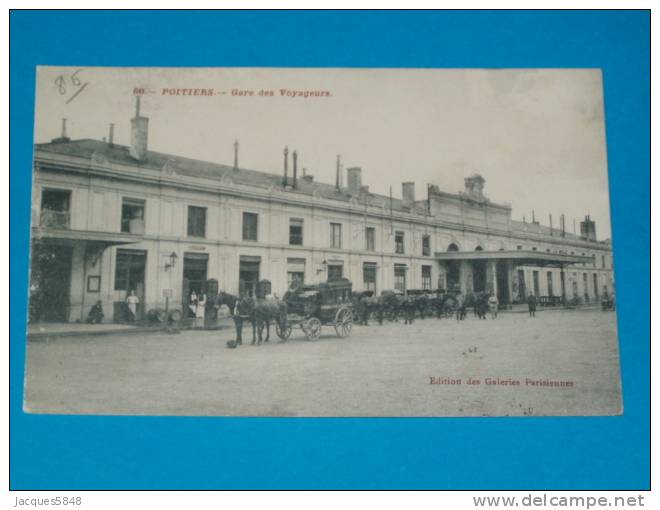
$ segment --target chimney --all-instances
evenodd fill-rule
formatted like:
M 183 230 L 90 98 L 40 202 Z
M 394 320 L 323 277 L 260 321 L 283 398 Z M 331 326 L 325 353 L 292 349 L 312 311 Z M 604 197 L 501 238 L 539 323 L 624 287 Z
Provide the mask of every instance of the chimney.
M 336 188 L 339 192 L 341 185 L 341 165 L 340 160 L 341 156 L 337 154 L 336 167 Z
M 135 117 L 131 119 L 131 135 L 130 156 L 139 161 L 143 161 L 146 157 L 147 153 L 148 131 L 148 123 L 149 119 L 140 115 L 140 96 L 136 96 L 136 106 Z
M 61 133 L 60 137 L 59 137 L 52 139 L 52 142 L 56 143 L 57 142 L 67 142 L 71 140 L 68 136 L 67 138 L 66 127 L 67 118 L 62 118 L 61 127 Z
M 293 152 L 293 182 L 292 186 L 295 190 L 297 187 L 297 152 L 295 149 Z
M 553 226 L 552 215 L 550 212 L 549 216 L 549 220 L 550 234 L 552 237 L 553 233 Z
M 350 193 L 355 195 L 359 195 L 362 187 L 362 172 L 360 167 L 351 167 L 347 169 L 347 178 L 348 188 Z
M 595 222 L 591 220 L 590 215 L 587 215 L 584 221 L 580 222 L 580 228 L 581 236 L 587 240 L 592 241 L 597 241 L 596 235 L 596 231 Z
M 111 146 L 115 145 L 114 144 L 114 123 L 110 123 L 109 127 L 109 131 L 108 144 Z
M 284 151 L 284 172 L 283 185 L 285 188 L 288 184 L 288 148 L 289 147 L 285 146 Z
M 306 169 L 307 168 L 303 167 L 302 172 L 302 177 L 305 177 L 306 175 Z
M 402 182 L 402 197 L 404 206 L 411 207 L 415 200 L 415 182 Z
M 238 171 L 238 158 L 239 144 L 238 140 L 234 140 L 234 165 L 233 169 L 234 171 Z

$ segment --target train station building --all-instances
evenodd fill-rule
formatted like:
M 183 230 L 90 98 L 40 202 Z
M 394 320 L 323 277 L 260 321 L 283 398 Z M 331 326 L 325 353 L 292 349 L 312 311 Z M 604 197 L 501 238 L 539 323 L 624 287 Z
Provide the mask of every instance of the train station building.
M 239 143 L 234 144 L 234 163 L 223 165 L 148 150 L 149 119 L 141 114 L 139 104 L 131 124 L 131 146 L 115 145 L 112 125 L 107 139 L 69 139 L 64 128 L 60 137 L 34 146 L 30 317 L 32 321 L 83 321 L 93 304 L 101 300 L 107 321 L 121 321 L 127 294 L 133 290 L 140 300 L 139 315 L 152 308 L 184 308 L 190 291 L 205 291 L 208 279 L 217 280 L 219 288 L 231 293 L 249 292 L 260 278 L 272 281 L 272 290 L 281 296 L 294 281 L 312 283 L 343 277 L 352 280 L 354 290 L 450 290 L 494 292 L 502 305 L 523 302 L 531 292 L 546 302 L 595 301 L 605 292 L 614 293 L 611 243 L 597 240 L 595 223 L 587 216 L 580 224 L 579 232 L 567 233 L 563 217 L 556 227 L 512 220 L 511 205 L 491 201 L 484 192 L 486 181 L 478 174 L 465 177 L 465 190 L 453 194 L 428 184 L 419 197 L 415 182 L 402 182 L 400 196 L 385 196 L 369 192 L 367 172 L 356 166 L 344 170 L 338 161 L 336 183 L 322 183 L 297 165 L 297 152 L 284 149 L 278 174 L 239 167 Z

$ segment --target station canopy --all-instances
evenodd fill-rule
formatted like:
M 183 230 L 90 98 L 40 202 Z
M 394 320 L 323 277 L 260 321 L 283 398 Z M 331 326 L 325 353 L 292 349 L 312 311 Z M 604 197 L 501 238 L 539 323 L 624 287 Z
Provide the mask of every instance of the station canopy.
M 542 252 L 530 250 L 501 250 L 497 251 L 483 251 L 463 252 L 459 251 L 435 252 L 435 258 L 440 261 L 509 261 L 517 265 L 560 267 L 572 264 L 585 263 L 591 263 L 592 257 L 572 255 L 561 253 Z

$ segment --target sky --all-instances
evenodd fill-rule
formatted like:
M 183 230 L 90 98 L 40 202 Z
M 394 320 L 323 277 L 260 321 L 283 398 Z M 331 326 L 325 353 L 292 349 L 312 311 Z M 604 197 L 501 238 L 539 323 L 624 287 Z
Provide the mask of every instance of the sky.
M 335 183 L 336 156 L 340 154 L 344 167 L 361 166 L 364 183 L 373 192 L 401 197 L 401 182 L 416 181 L 416 199 L 425 199 L 427 184 L 435 184 L 445 192 L 463 191 L 463 179 L 476 171 L 486 179 L 484 194 L 495 203 L 510 203 L 514 220 L 530 219 L 534 209 L 537 221 L 558 226 L 559 216 L 564 213 L 568 232 L 588 213 L 595 222 L 599 240 L 610 237 L 610 223 L 602 80 L 600 69 L 511 70 L 256 68 L 89 68 L 39 67 L 37 76 L 35 142 L 46 142 L 60 135 L 62 117 L 67 119 L 67 134 L 71 139 L 108 137 L 108 124 L 115 123 L 114 143 L 130 144 L 130 119 L 135 113 L 135 92 L 142 88 L 141 113 L 149 118 L 149 149 L 202 160 L 233 165 L 234 140 L 239 140 L 239 166 L 282 174 L 283 147 L 298 151 L 298 164 L 319 181 Z M 176 95 L 176 89 L 213 89 L 213 95 Z M 281 91 L 326 91 L 327 95 L 304 97 L 287 95 Z M 260 95 L 260 91 L 273 91 L 273 96 Z

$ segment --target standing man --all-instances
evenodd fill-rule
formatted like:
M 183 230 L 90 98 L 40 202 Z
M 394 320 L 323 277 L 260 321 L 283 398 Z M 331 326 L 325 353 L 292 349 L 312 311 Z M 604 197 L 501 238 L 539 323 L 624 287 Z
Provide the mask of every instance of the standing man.
M 140 302 L 138 297 L 135 295 L 135 291 L 131 290 L 126 300 L 129 313 L 129 322 L 134 322 L 136 318 L 137 314 L 137 306 Z
M 493 293 L 488 299 L 488 307 L 490 311 L 491 319 L 493 319 L 497 318 L 498 314 L 498 312 L 499 302 L 497 298 Z
M 529 314 L 530 317 L 535 317 L 537 302 L 535 294 L 531 291 L 527 299 Z

